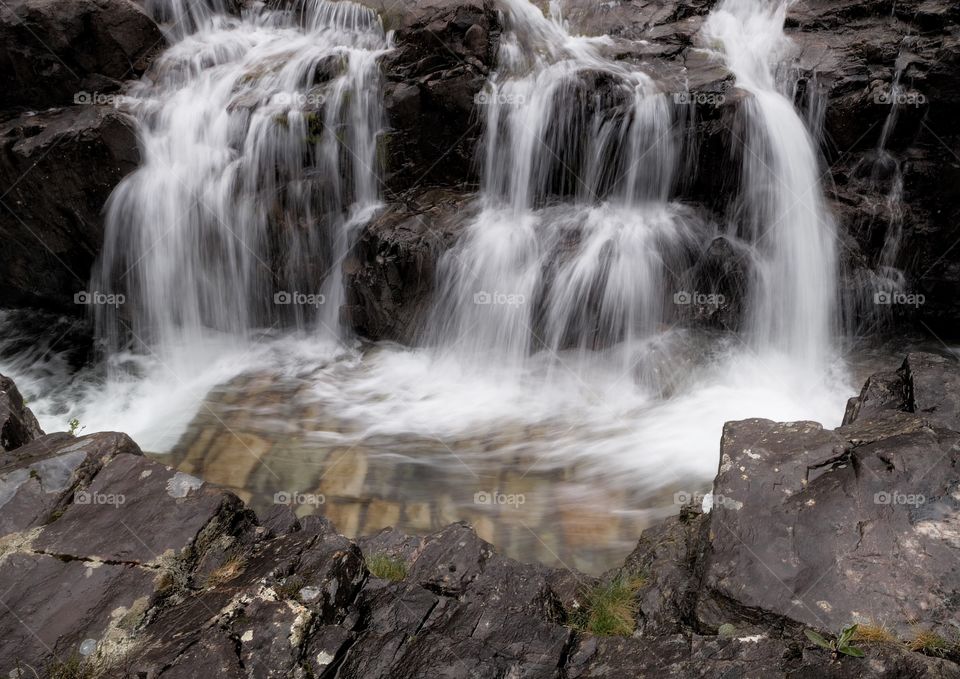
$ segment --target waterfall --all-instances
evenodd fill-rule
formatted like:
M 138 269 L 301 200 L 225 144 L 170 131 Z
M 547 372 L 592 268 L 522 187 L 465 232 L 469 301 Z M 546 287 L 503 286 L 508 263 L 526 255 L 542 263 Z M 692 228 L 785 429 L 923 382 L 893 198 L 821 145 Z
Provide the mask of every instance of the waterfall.
M 784 353 L 807 366 L 824 365 L 833 341 L 837 289 L 836 278 L 837 259 L 835 225 L 824 201 L 820 179 L 821 171 L 815 142 L 787 93 L 793 91 L 786 79 L 777 77 L 791 46 L 783 31 L 787 2 L 764 2 L 760 0 L 723 0 L 711 13 L 702 30 L 708 44 L 717 50 L 736 78 L 737 86 L 750 94 L 744 103 L 746 135 L 741 141 L 743 153 L 741 192 L 732 215 L 731 229 L 752 244 L 755 252 L 748 304 L 748 325 L 753 345 L 759 350 L 770 349 Z
M 507 0 L 503 5 L 505 23 L 497 71 L 480 97 L 485 126 L 482 185 L 477 214 L 458 245 L 441 262 L 440 295 L 431 336 L 443 346 L 456 346 L 462 355 L 485 363 L 491 359 L 507 365 L 520 365 L 538 348 L 555 353 L 571 347 L 585 351 L 619 344 L 623 361 L 629 364 L 636 343 L 652 337 L 669 311 L 664 307 L 696 241 L 693 223 L 683 208 L 669 202 L 677 168 L 679 137 L 671 103 L 647 75 L 602 55 L 610 39 L 572 36 L 567 31 L 556 3 L 547 18 L 527 0 Z
M 338 308 L 343 295 L 340 264 L 349 249 L 355 231 L 379 205 L 378 137 L 384 125 L 378 58 L 390 46 L 376 13 L 354 3 L 306 0 L 287 10 L 249 9 L 241 20 L 217 14 L 165 50 L 147 76 L 129 90 L 125 105 L 137 121 L 142 157 L 140 168 L 120 183 L 107 205 L 105 242 L 93 289 L 123 292 L 128 301 L 120 316 L 111 308 L 98 309 L 98 329 L 114 350 L 124 347 L 130 334 L 153 351 L 192 346 L 210 331 L 241 338 L 254 329 L 279 325 L 303 327 L 319 324 L 326 333 L 336 333 Z M 171 3 L 162 11 L 176 15 L 179 4 Z

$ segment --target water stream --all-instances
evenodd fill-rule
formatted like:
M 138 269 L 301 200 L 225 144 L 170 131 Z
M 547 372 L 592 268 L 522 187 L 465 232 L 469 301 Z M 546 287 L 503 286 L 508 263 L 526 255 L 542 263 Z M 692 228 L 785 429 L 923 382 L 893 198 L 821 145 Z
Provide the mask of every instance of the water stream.
M 496 71 L 478 100 L 484 127 L 482 185 L 459 243 L 444 256 L 430 322 L 418 348 L 361 343 L 339 326 L 343 259 L 363 224 L 380 208 L 378 139 L 385 126 L 378 60 L 392 45 L 374 13 L 353 3 L 310 0 L 285 11 L 257 6 L 231 18 L 215 5 L 200 15 L 175 2 L 159 8 L 175 41 L 127 96 L 141 135 L 142 167 L 115 190 L 109 202 L 106 245 L 94 282 L 96 289 L 123 290 L 128 304 L 101 310 L 96 327 L 108 354 L 104 363 L 75 372 L 52 352 L 7 357 L 0 368 L 15 377 L 48 431 L 76 417 L 88 431 L 120 429 L 174 465 L 234 489 L 258 510 L 294 497 L 299 512 L 324 511 L 347 533 L 369 532 L 390 524 L 420 532 L 463 518 L 510 555 L 600 571 L 624 557 L 645 525 L 707 488 L 716 468 L 722 422 L 739 418 L 814 419 L 835 427 L 853 390 L 850 365 L 837 355 L 835 226 L 823 199 L 817 141 L 788 96 L 790 43 L 783 34 L 784 4 L 725 0 L 711 14 L 699 39 L 745 91 L 742 181 L 722 225 L 708 224 L 676 195 L 684 151 L 682 122 L 670 96 L 640 70 L 608 56 L 609 38 L 578 36 L 564 23 L 559 3 L 546 14 L 525 0 L 501 0 L 505 27 Z M 685 273 L 720 232 L 750 255 L 746 329 L 742 333 L 694 331 L 683 325 Z

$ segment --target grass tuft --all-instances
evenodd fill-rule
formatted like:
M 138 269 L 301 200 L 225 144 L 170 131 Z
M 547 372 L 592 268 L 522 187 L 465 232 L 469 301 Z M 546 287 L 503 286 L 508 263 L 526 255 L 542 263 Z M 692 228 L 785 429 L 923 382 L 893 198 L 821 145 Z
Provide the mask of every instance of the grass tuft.
M 620 576 L 607 583 L 601 583 L 590 589 L 585 595 L 583 607 L 572 616 L 572 624 L 575 629 L 599 636 L 629 636 L 634 632 L 636 625 L 635 617 L 637 610 L 636 593 L 645 583 L 643 576 Z
M 243 570 L 246 564 L 246 560 L 240 556 L 234 556 L 222 565 L 208 574 L 205 580 L 205 586 L 209 588 L 218 586 L 236 578 Z
M 853 640 L 862 642 L 883 643 L 897 643 L 899 640 L 895 633 L 884 623 L 859 623 Z
M 953 650 L 953 646 L 945 639 L 933 631 L 921 628 L 917 628 L 907 642 L 908 648 L 912 651 L 923 653 L 927 655 L 938 657 L 944 657 Z
M 378 578 L 395 582 L 405 579 L 408 573 L 408 569 L 406 564 L 402 559 L 383 553 L 378 553 L 366 558 L 366 565 L 371 574 Z

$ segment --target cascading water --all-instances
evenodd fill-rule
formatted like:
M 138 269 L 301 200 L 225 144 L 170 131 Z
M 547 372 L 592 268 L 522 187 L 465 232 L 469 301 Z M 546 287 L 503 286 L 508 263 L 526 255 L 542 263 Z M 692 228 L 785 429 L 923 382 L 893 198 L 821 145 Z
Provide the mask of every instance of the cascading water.
M 526 0 L 509 0 L 503 4 L 507 30 L 502 37 L 498 69 L 482 99 L 486 123 L 483 181 L 478 213 L 458 247 L 447 255 L 441 265 L 442 292 L 432 336 L 443 346 L 458 345 L 461 355 L 487 363 L 491 358 L 512 367 L 521 366 L 534 350 L 545 348 L 554 354 L 566 348 L 595 349 L 619 343 L 625 364 L 635 360 L 636 343 L 652 336 L 665 316 L 664 300 L 686 266 L 695 241 L 694 230 L 681 207 L 669 203 L 679 150 L 671 105 L 647 75 L 601 56 L 608 39 L 575 37 L 566 33 L 556 2 L 548 18 Z
M 783 31 L 788 1 L 768 2 L 761 0 L 723 0 L 707 19 L 702 32 L 708 44 L 717 48 L 736 78 L 737 86 L 750 94 L 744 103 L 747 138 L 743 140 L 743 163 L 741 195 L 733 215 L 731 229 L 751 243 L 756 251 L 748 307 L 751 336 L 756 349 L 780 351 L 807 366 L 823 368 L 830 357 L 835 334 L 836 284 L 837 259 L 835 225 L 823 199 L 816 145 L 792 101 L 783 94 L 791 90 L 776 75 L 791 46 Z
M 130 318 L 104 306 L 98 318 L 100 331 L 115 349 L 123 346 L 129 333 L 158 353 L 194 347 L 210 330 L 241 338 L 251 330 L 293 320 L 299 327 L 316 320 L 332 332 L 343 295 L 339 263 L 347 253 L 355 227 L 367 220 L 379 204 L 377 139 L 383 124 L 378 57 L 389 47 L 377 14 L 351 2 L 306 1 L 287 11 L 250 11 L 241 21 L 216 14 L 198 18 L 198 29 L 161 54 L 149 76 L 129 90 L 126 103 L 138 122 L 143 157 L 141 167 L 118 186 L 108 204 L 105 242 L 96 289 L 126 293 Z M 165 9 L 177 16 L 176 1 Z
M 335 333 L 342 293 L 340 264 L 357 230 L 379 206 L 378 136 L 384 125 L 377 60 L 391 45 L 374 13 L 351 3 L 310 0 L 285 11 L 252 6 L 237 20 L 214 5 L 199 10 L 179 0 L 156 6 L 174 42 L 127 96 L 142 138 L 142 167 L 118 187 L 109 204 L 107 237 L 96 289 L 126 293 L 128 304 L 97 319 L 121 372 L 63 375 L 63 368 L 32 354 L 0 368 L 15 377 L 49 430 L 76 416 L 88 431 L 119 429 L 187 471 L 234 488 L 261 510 L 277 490 L 328 494 L 327 511 L 345 532 L 376 531 L 376 517 L 415 532 L 464 518 L 512 555 L 602 571 L 630 549 L 648 517 L 674 512 L 673 491 L 703 489 L 716 470 L 716 444 L 725 420 L 759 417 L 837 424 L 850 388 L 843 375 L 828 375 L 835 260 L 831 220 L 822 203 L 813 140 L 774 78 L 784 52 L 783 5 L 726 0 L 709 16 L 704 33 L 748 93 L 742 189 L 726 238 L 752 255 L 748 351 L 736 334 L 683 329 L 683 300 L 691 266 L 719 233 L 696 208 L 677 201 L 686 132 L 681 110 L 639 68 L 610 56 L 611 38 L 573 35 L 555 2 L 548 17 L 527 0 L 500 0 L 504 23 L 497 69 L 478 99 L 485 125 L 481 189 L 458 243 L 440 262 L 438 292 L 423 349 L 346 343 Z M 526 498 L 523 512 L 477 500 L 499 490 Z M 300 305 L 282 293 L 312 296 L 320 305 Z M 278 324 L 306 332 L 265 333 Z

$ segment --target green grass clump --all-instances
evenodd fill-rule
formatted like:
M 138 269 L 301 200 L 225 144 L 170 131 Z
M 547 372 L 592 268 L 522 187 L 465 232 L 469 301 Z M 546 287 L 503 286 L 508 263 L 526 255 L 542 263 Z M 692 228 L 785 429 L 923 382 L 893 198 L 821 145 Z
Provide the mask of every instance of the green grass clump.
M 636 593 L 645 583 L 643 576 L 620 576 L 607 583 L 600 583 L 587 591 L 582 608 L 572 616 L 573 628 L 599 636 L 629 636 L 634 632 L 636 625 L 635 619 L 637 610 Z
M 408 573 L 408 569 L 406 564 L 402 559 L 383 553 L 379 553 L 366 558 L 366 565 L 371 574 L 378 578 L 395 582 L 405 579 Z

